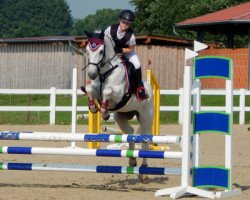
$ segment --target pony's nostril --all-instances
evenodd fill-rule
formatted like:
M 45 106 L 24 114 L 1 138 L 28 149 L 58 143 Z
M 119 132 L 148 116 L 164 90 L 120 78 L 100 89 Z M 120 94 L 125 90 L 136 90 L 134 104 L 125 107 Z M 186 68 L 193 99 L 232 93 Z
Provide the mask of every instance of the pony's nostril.
M 96 74 L 94 73 L 90 73 L 88 74 L 90 79 L 93 80 L 96 78 Z

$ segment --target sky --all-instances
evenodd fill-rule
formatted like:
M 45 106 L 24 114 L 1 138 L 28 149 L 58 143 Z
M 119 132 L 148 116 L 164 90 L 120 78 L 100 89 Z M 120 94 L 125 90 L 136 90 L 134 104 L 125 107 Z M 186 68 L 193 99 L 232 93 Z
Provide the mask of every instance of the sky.
M 83 18 L 90 14 L 94 14 L 96 10 L 107 8 L 116 9 L 116 8 L 121 9 L 129 9 L 134 10 L 134 8 L 130 5 L 129 1 L 131 0 L 66 0 L 68 3 L 69 4 L 72 15 L 75 18 Z

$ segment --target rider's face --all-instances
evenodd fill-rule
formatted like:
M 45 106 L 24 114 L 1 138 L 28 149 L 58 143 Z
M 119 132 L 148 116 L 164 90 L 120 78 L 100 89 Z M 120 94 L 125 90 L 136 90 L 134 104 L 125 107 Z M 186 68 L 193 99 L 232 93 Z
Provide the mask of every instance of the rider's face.
M 120 26 L 122 31 L 126 31 L 131 25 L 131 22 L 129 22 L 124 20 L 120 20 Z

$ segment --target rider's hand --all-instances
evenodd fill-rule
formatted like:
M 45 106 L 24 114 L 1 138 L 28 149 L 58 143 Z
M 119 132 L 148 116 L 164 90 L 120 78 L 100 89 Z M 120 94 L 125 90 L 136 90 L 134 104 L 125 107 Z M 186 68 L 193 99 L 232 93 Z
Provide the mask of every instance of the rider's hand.
M 123 52 L 123 49 L 117 46 L 115 46 L 114 49 L 115 53 L 120 54 L 124 53 Z

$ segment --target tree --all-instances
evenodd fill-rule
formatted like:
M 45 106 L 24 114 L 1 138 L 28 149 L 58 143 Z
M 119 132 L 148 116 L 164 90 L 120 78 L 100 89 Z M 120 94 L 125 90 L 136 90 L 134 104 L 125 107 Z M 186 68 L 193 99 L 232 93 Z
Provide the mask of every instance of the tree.
M 85 18 L 81 19 L 77 19 L 74 23 L 74 27 L 71 33 L 71 35 L 84 35 L 84 30 L 92 31 L 104 29 L 105 28 L 112 24 L 117 23 L 118 23 L 118 17 L 121 10 L 119 9 L 103 9 L 101 10 L 97 10 L 95 14 L 86 16 Z
M 130 3 L 135 6 L 136 17 L 136 21 L 134 25 L 134 29 L 137 34 L 146 34 L 163 35 L 176 36 L 173 30 L 174 25 L 179 22 L 198 16 L 213 12 L 233 6 L 248 1 L 246 0 L 199 0 L 193 1 L 196 3 L 191 3 L 190 0 L 174 0 L 176 1 L 168 0 L 131 0 Z
M 0 22 L 1 26 L 0 31 L 0 37 L 5 38 L 22 37 L 43 36 L 68 35 L 73 26 L 73 22 L 70 11 L 69 6 L 65 0 L 53 0 L 55 1 L 45 0 L 0 0 Z
M 142 34 L 165 35 L 185 38 L 192 39 L 196 39 L 196 34 L 192 31 L 183 30 L 177 29 L 177 35 L 174 26 L 175 24 L 184 20 L 200 16 L 220 10 L 228 8 L 242 3 L 247 2 L 247 0 L 197 0 L 192 4 L 187 0 L 174 0 L 176 1 L 168 0 L 131 0 L 130 3 L 135 6 L 136 16 L 136 20 L 134 24 L 134 30 L 136 34 Z M 205 41 L 215 41 L 219 43 L 225 43 L 226 39 L 225 35 L 205 34 Z M 235 47 L 243 47 L 247 45 L 247 37 L 237 37 L 235 41 Z

